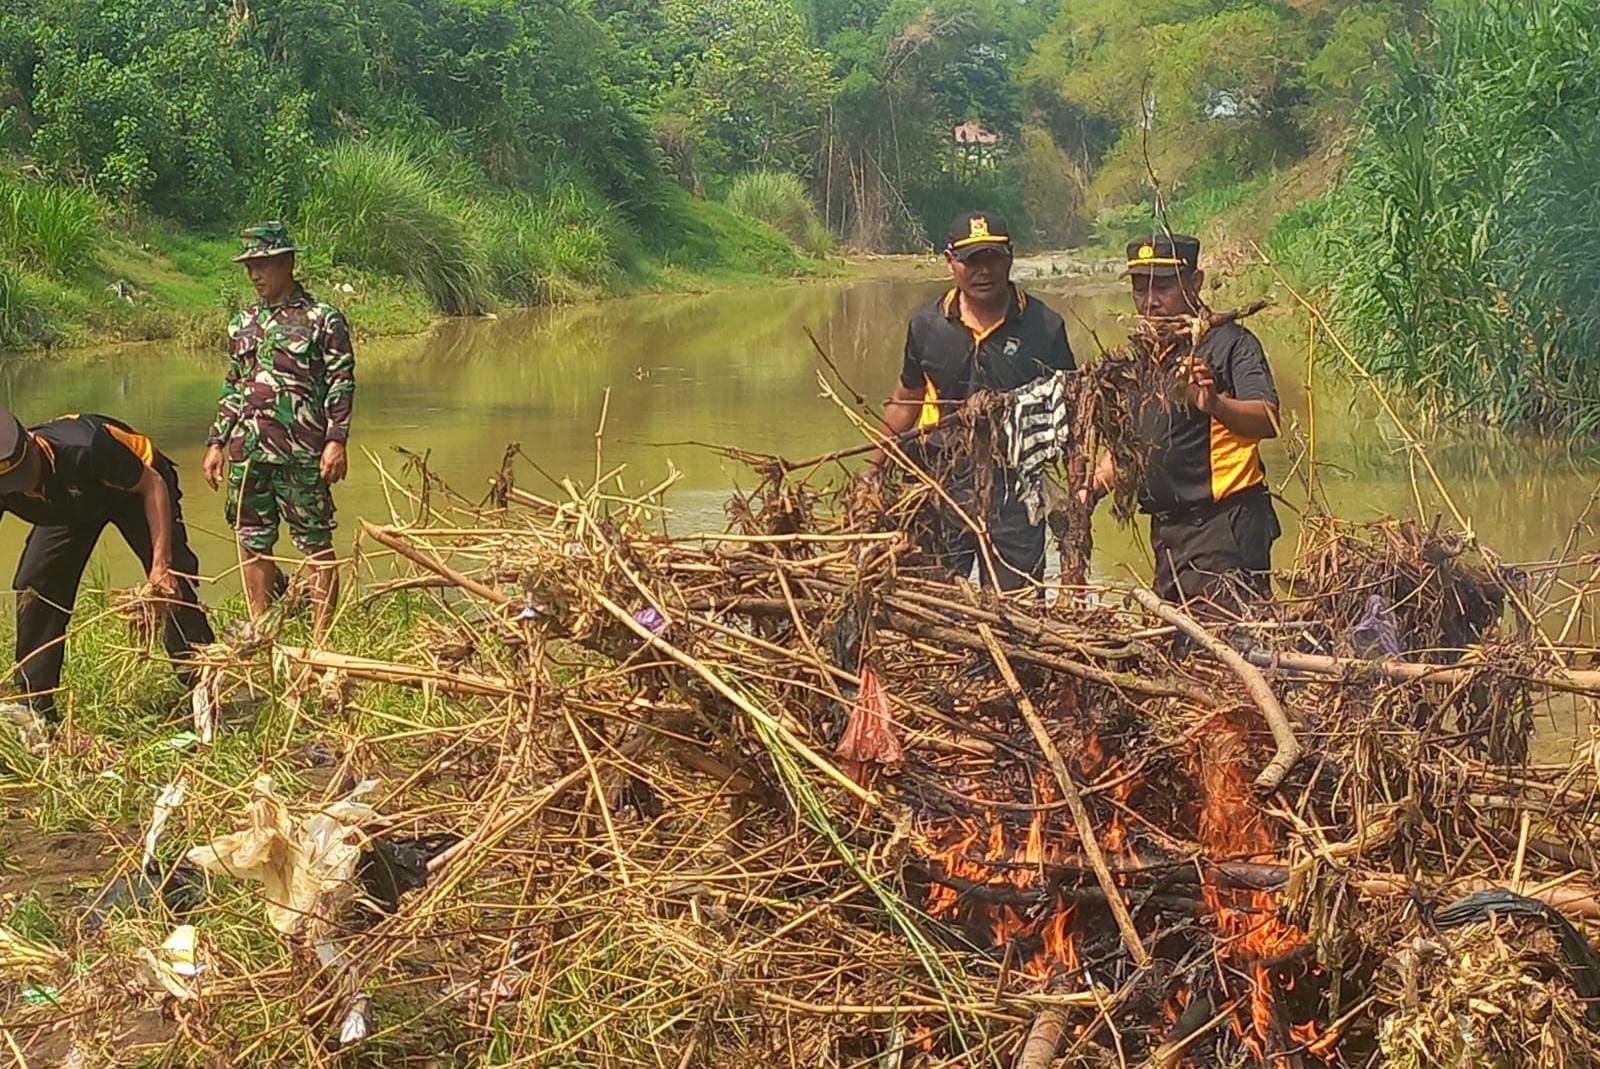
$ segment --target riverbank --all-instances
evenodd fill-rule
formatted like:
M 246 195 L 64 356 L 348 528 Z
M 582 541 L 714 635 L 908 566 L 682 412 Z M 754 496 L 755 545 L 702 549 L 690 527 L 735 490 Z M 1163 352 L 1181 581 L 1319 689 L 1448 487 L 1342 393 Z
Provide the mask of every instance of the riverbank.
M 231 231 L 199 231 L 140 213 L 125 220 L 96 202 L 91 219 L 77 221 L 81 251 L 64 264 L 18 252 L 0 280 L 0 353 L 82 348 L 127 342 L 172 341 L 186 348 L 205 348 L 221 341 L 230 315 L 255 299 L 243 269 L 231 260 L 239 245 Z M 476 265 L 470 310 L 482 314 L 638 293 L 695 291 L 786 278 L 829 277 L 846 273 L 844 261 L 804 255 L 773 227 L 682 192 L 672 196 L 648 228 L 629 226 L 616 217 L 605 221 L 610 234 L 601 247 L 586 251 L 583 266 L 542 263 L 531 249 L 525 258 L 510 262 L 486 249 Z M 358 266 L 347 242 L 309 227 L 296 235 L 306 246 L 299 256 L 299 273 L 309 291 L 345 309 L 360 339 L 418 334 L 461 312 L 444 308 L 427 272 L 404 266 L 405 256 L 392 256 L 394 271 Z M 557 244 L 579 226 L 569 220 L 546 237 Z M 493 241 L 487 233 L 467 240 Z

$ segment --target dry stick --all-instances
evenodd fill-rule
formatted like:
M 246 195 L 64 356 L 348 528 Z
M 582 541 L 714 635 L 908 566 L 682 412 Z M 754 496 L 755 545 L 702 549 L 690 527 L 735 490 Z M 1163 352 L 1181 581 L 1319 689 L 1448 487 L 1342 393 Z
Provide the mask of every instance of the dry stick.
M 469 834 L 430 860 L 426 865 L 430 874 L 435 874 L 469 851 L 476 849 L 489 850 L 518 825 L 537 815 L 563 792 L 587 777 L 587 769 L 579 767 L 546 786 L 538 797 Z
M 1133 597 L 1148 611 L 1178 628 L 1225 665 L 1241 680 L 1268 724 L 1277 747 L 1276 753 L 1254 780 L 1256 788 L 1268 791 L 1276 789 L 1301 755 L 1302 748 L 1287 717 L 1262 673 L 1229 645 L 1214 636 L 1187 614 L 1167 603 L 1150 589 L 1139 587 L 1132 590 Z
M 1529 811 L 1525 810 L 1521 815 L 1520 828 L 1514 860 L 1510 885 L 1512 890 L 1518 893 L 1522 892 L 1522 882 L 1532 816 Z
M 595 796 L 596 805 L 599 810 L 617 865 L 623 887 L 631 886 L 632 882 L 628 868 L 627 856 L 622 846 L 611 815 L 610 807 L 594 757 L 582 735 L 580 728 L 568 705 L 563 704 L 562 709 L 563 716 L 570 733 L 578 747 Z
M 1035 1018 L 1014 1064 L 1016 1069 L 1049 1069 L 1053 1065 L 1065 1038 L 1068 1010 L 1067 1006 L 1051 1005 L 1042 1009 Z
M 1100 848 L 1093 823 L 1076 785 L 1039 714 L 1017 678 L 1011 664 L 989 625 L 978 622 L 977 629 L 1039 746 L 1043 752 L 1070 808 L 1079 834 L 1083 851 L 1105 895 L 1124 942 L 1135 964 L 1142 966 L 1150 960 Z
M 278 645 L 277 650 L 290 660 L 313 668 L 340 670 L 355 678 L 394 684 L 430 687 L 438 691 L 454 694 L 504 698 L 517 693 L 516 687 L 505 681 L 463 672 L 449 672 L 443 670 L 341 654 L 324 650 Z
M 1420 681 L 1452 686 L 1461 684 L 1484 672 L 1499 672 L 1508 677 L 1553 690 L 1583 695 L 1600 695 L 1600 671 L 1559 669 L 1557 674 L 1507 672 L 1493 664 L 1479 663 L 1441 665 L 1399 660 L 1376 661 L 1323 655 L 1255 650 L 1245 656 L 1250 662 L 1264 668 L 1284 668 L 1292 671 L 1357 680 L 1364 675 L 1374 675 L 1391 680 L 1405 682 Z
M 1228 1003 L 1212 1018 L 1180 1041 L 1172 1044 L 1165 1044 L 1157 1049 L 1141 1067 L 1141 1069 L 1165 1069 L 1178 1063 L 1187 1048 L 1230 1018 L 1245 999 L 1240 995 Z
M 862 788 L 798 737 L 787 725 L 747 700 L 701 662 L 637 621 L 627 611 L 597 589 L 592 591 L 593 597 L 614 617 L 646 642 L 652 644 L 674 660 L 699 676 L 722 696 L 759 723 L 776 734 L 810 764 L 858 799 L 863 805 L 875 808 L 881 803 L 878 793 Z
M 512 599 L 502 592 L 479 582 L 457 571 L 405 543 L 393 527 L 375 525 L 363 519 L 362 526 L 365 534 L 412 562 L 430 570 L 463 588 L 496 604 L 503 605 L 509 604 Z

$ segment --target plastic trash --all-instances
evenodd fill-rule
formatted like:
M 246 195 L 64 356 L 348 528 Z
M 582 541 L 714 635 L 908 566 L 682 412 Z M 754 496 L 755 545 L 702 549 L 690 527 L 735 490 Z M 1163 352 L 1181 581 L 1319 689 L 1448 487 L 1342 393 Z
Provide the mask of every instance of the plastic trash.
M 186 859 L 210 872 L 263 883 L 265 906 L 270 923 L 281 933 L 294 936 L 304 931 L 312 916 L 326 923 L 336 899 L 354 892 L 353 878 L 366 839 L 361 826 L 379 820 L 376 810 L 357 799 L 377 786 L 375 781 L 365 781 L 349 795 L 305 819 L 294 818 L 276 794 L 271 776 L 257 778 L 245 817 L 247 827 L 190 850 Z
M 194 728 L 193 732 L 201 745 L 209 745 L 214 738 L 217 716 L 217 706 L 211 670 L 202 673 L 191 694 L 191 709 Z
M 200 738 L 194 731 L 186 730 L 177 733 L 165 740 L 165 744 L 170 750 L 181 751 L 200 743 Z
M 871 665 L 863 665 L 861 672 L 862 684 L 854 702 L 845 729 L 836 749 L 836 755 L 845 763 L 847 772 L 859 783 L 865 784 L 875 765 L 892 774 L 904 761 L 904 751 L 888 700 L 888 696 Z
M 362 853 L 357 871 L 357 880 L 367 896 L 389 912 L 395 911 L 404 892 L 425 887 L 429 875 L 428 862 L 459 840 L 460 836 L 450 833 L 441 833 L 433 835 L 408 839 L 372 839 Z
M 349 1046 L 362 1042 L 370 1033 L 370 1018 L 371 1000 L 369 996 L 363 993 L 359 993 L 352 998 L 341 1023 L 339 1041 L 341 1046 Z
M 137 955 L 145 981 L 151 986 L 185 1002 L 197 996 L 196 980 L 202 970 L 197 958 L 198 933 L 193 925 L 185 924 L 174 928 L 158 949 L 140 948 Z
M 1358 655 L 1371 658 L 1400 657 L 1401 651 L 1398 635 L 1398 625 L 1390 598 L 1380 593 L 1372 593 L 1369 598 L 1366 612 L 1352 629 L 1350 636 L 1352 646 Z

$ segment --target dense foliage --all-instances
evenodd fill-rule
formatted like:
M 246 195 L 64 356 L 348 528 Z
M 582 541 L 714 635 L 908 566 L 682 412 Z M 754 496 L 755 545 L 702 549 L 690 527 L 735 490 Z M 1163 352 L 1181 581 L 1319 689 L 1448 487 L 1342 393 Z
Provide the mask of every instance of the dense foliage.
M 1591 251 L 1600 226 L 1600 62 L 1600 9 L 1590 0 L 1492 0 L 1445 8 L 1435 28 L 1398 56 L 1395 85 L 1374 96 L 1349 174 L 1323 214 L 1329 262 L 1338 265 L 1333 298 L 1338 319 L 1352 334 L 1357 354 L 1371 370 L 1398 382 L 1438 413 L 1467 413 L 1500 424 L 1523 422 L 1590 430 L 1600 425 L 1600 268 Z
M 646 106 L 621 75 L 635 63 L 585 5 L 558 0 L 227 0 L 16 0 L 0 7 L 0 248 L 22 267 L 5 280 L 4 341 L 39 341 L 52 302 L 67 320 L 100 285 L 74 276 L 93 263 L 96 244 L 145 244 L 148 224 L 226 233 L 246 218 L 287 217 L 322 267 L 406 282 L 444 313 L 475 312 L 501 301 L 535 302 L 602 291 L 629 275 L 693 264 L 694 270 L 795 270 L 801 265 L 779 236 L 756 222 L 678 195 L 652 139 Z M 687 13 L 676 16 L 684 34 L 701 32 Z M 716 129 L 736 130 L 745 120 L 729 114 Z M 776 136 L 764 148 L 789 166 Z M 728 89 L 706 65 L 704 84 Z M 110 290 L 125 296 L 128 287 L 112 276 Z
M 152 0 L 138 5 L 109 0 L 19 0 L 0 14 L 0 84 L 10 84 L 11 140 L 49 173 L 93 182 L 101 192 L 190 221 L 231 220 L 247 210 L 260 215 L 295 207 L 321 144 L 383 131 L 449 131 L 496 181 L 514 184 L 535 178 L 556 158 L 577 166 L 605 195 L 627 203 L 648 199 L 656 171 L 646 129 L 604 74 L 620 64 L 613 41 L 590 16 L 556 0 L 262 0 L 246 5 L 210 0 Z
M 721 191 L 731 175 L 752 168 L 791 170 L 807 179 L 827 225 L 853 243 L 876 247 L 919 243 L 941 232 L 950 214 L 979 205 L 1007 212 L 1023 233 L 1049 243 L 1077 239 L 1100 210 L 1150 198 L 1144 150 L 1171 193 L 1250 178 L 1296 158 L 1343 119 L 1375 76 L 1384 39 L 1407 22 L 1407 4 L 1387 0 L 1155 0 L 1138 4 L 1106 0 L 598 0 L 597 12 L 616 33 L 629 62 L 625 77 L 679 178 L 693 188 Z M 985 148 L 958 144 L 953 131 L 972 120 L 999 141 Z
M 1168 189 L 1248 178 L 1294 157 L 1364 88 L 1381 40 L 1402 21 L 1405 5 L 1395 0 L 1149 0 L 704 0 L 193 0 L 17 0 L 0 11 L 0 141 L 49 175 L 91 185 L 107 202 L 210 225 L 247 215 L 295 214 L 338 142 L 399 136 L 444 138 L 495 188 L 540 194 L 553 168 L 648 228 L 664 207 L 664 174 L 700 195 L 725 196 L 737 176 L 763 170 L 800 176 L 830 231 L 865 247 L 914 246 L 939 233 L 950 214 L 979 205 L 1013 214 L 1016 230 L 1049 242 L 1076 238 L 1103 208 L 1148 198 L 1142 136 Z M 983 130 L 985 145 L 958 144 L 957 126 Z

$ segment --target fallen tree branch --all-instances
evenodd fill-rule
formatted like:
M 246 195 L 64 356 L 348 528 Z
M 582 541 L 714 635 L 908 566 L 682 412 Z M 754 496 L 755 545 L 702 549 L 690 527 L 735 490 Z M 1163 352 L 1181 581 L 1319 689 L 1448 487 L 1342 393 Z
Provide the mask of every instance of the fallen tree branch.
M 1549 673 L 1529 674 L 1510 672 L 1489 663 L 1432 664 L 1400 660 L 1370 660 L 1300 653 L 1253 650 L 1246 655 L 1249 662 L 1262 668 L 1281 669 L 1341 679 L 1357 679 L 1364 675 L 1402 682 L 1420 681 L 1448 685 L 1458 685 L 1485 671 L 1495 671 L 1548 689 L 1586 695 L 1600 694 L 1600 670 L 1560 670 Z
M 1069 1007 L 1058 1005 L 1050 1005 L 1041 1009 L 1031 1025 L 1028 1035 L 1019 1052 L 1014 1069 L 1050 1069 L 1062 1047 L 1065 1038 Z
M 1301 755 L 1302 748 L 1286 715 L 1262 673 L 1230 646 L 1213 635 L 1186 613 L 1164 601 L 1150 589 L 1137 587 L 1131 593 L 1141 606 L 1164 621 L 1177 627 L 1230 669 L 1244 684 L 1268 725 L 1277 747 L 1276 753 L 1255 779 L 1255 787 L 1266 791 L 1275 790 Z
M 342 654 L 331 651 L 279 645 L 276 649 L 291 661 L 318 669 L 343 671 L 351 677 L 370 681 L 431 688 L 447 693 L 504 698 L 520 692 L 505 681 L 470 673 L 444 670 Z

